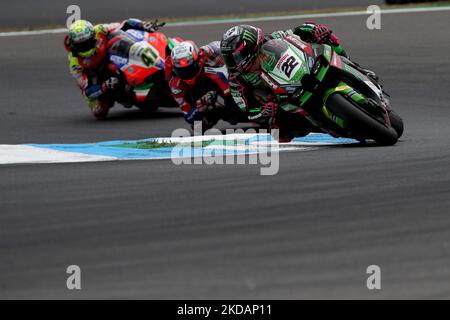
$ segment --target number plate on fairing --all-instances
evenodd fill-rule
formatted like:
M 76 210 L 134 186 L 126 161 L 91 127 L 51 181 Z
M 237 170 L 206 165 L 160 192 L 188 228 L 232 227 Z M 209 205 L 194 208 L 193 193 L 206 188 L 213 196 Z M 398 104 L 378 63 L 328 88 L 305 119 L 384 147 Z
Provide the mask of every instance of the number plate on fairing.
M 302 78 L 308 71 L 306 62 L 303 53 L 299 52 L 295 52 L 290 47 L 283 55 L 277 63 L 274 69 L 269 74 L 276 79 L 280 84 L 297 84 L 301 83 Z
M 145 68 L 151 68 L 155 67 L 161 69 L 164 67 L 164 62 L 160 56 L 158 51 L 146 42 L 138 42 L 131 47 L 129 55 L 131 63 Z

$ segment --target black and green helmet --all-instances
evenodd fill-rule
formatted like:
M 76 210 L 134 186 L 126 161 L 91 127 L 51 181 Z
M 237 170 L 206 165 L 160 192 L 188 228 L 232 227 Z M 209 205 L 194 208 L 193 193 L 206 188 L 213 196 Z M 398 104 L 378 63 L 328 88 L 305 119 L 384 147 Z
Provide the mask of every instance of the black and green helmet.
M 239 74 L 250 70 L 256 60 L 259 49 L 263 42 L 263 33 L 262 29 L 247 25 L 239 25 L 228 30 L 223 36 L 221 43 L 221 52 L 227 66 L 227 67 L 231 74 Z

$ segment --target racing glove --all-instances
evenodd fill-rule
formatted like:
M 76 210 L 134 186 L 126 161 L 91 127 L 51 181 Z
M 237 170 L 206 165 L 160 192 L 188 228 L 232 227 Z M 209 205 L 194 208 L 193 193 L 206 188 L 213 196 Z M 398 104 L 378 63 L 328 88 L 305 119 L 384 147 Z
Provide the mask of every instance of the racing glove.
M 195 122 L 204 120 L 203 119 L 203 116 L 201 112 L 196 108 L 194 107 L 195 108 L 191 108 L 191 110 L 184 115 L 185 121 L 192 125 L 194 125 Z
M 250 110 L 249 113 L 248 118 L 250 121 L 254 121 L 268 128 L 272 128 L 276 122 L 276 116 L 278 109 L 278 105 L 273 102 L 268 102 L 261 107 L 256 110 Z
M 112 77 L 102 83 L 102 92 L 105 93 L 111 93 L 117 91 L 120 87 L 120 81 L 119 79 L 115 77 Z
M 218 97 L 216 92 L 214 91 L 210 91 L 198 100 L 196 104 L 196 109 L 200 111 L 198 112 L 204 113 L 212 109 L 216 106 L 216 102 Z
M 85 91 L 85 95 L 89 100 L 93 101 L 98 99 L 104 94 L 108 94 L 113 93 L 119 89 L 120 87 L 120 81 L 118 78 L 112 77 L 105 81 L 101 84 L 97 84 L 89 86 Z
M 85 91 L 85 95 L 88 99 L 92 101 L 97 99 L 100 98 L 103 93 L 101 85 L 96 84 L 96 85 L 89 86 Z
M 304 24 L 300 26 L 293 29 L 294 34 L 300 36 L 303 40 L 311 43 L 320 44 L 327 44 L 333 47 L 335 52 L 340 55 L 347 56 L 346 51 L 342 48 L 340 39 L 336 36 L 333 33 L 326 25 L 319 25 L 311 21 L 309 21 Z
M 149 22 L 145 22 L 143 25 L 143 30 L 147 32 L 152 33 L 157 31 L 167 23 L 163 22 L 160 23 L 157 18 L 156 20 Z
M 201 121 L 204 120 L 204 113 L 213 109 L 216 105 L 216 104 L 218 97 L 216 92 L 214 91 L 210 91 L 202 97 L 197 101 L 195 106 L 185 114 L 185 119 L 188 123 L 193 124 L 197 121 Z
M 312 43 L 321 44 L 325 44 L 330 37 L 332 33 L 326 25 L 319 25 L 311 21 L 309 21 L 304 24 L 294 29 L 294 33 L 300 36 L 304 40 Z

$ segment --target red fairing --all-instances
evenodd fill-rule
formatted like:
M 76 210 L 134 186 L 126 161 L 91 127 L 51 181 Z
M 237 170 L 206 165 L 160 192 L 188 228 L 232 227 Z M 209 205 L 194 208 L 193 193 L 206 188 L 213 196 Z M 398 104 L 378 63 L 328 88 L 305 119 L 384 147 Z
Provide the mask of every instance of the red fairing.
M 132 65 L 123 70 L 127 78 L 128 83 L 134 86 L 138 86 L 145 83 L 146 79 L 157 72 L 162 71 L 161 67 L 155 66 L 150 68 L 137 65 Z M 156 32 L 147 34 L 147 41 L 152 47 L 156 49 L 158 53 L 160 58 L 166 59 L 166 49 L 168 45 L 168 38 L 162 33 Z
M 156 32 L 152 33 L 148 33 L 147 35 L 147 39 L 148 43 L 152 45 L 159 53 L 161 58 L 166 59 L 166 49 L 168 45 L 168 39 L 166 35 L 160 32 Z
M 299 37 L 293 36 L 288 36 L 284 39 L 293 45 L 299 48 L 306 53 L 306 54 L 311 56 L 314 53 L 310 44 L 301 40 Z
M 343 67 L 343 63 L 342 59 L 337 53 L 333 51 L 332 57 L 331 60 L 331 65 L 339 69 L 342 69 Z

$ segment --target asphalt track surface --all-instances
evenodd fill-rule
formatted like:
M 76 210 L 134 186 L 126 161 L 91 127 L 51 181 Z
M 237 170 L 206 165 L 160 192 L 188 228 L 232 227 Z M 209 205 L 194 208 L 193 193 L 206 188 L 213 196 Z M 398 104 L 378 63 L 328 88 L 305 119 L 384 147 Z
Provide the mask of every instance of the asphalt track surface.
M 81 9 L 83 18 L 102 22 L 118 20 L 128 17 L 150 18 L 157 17 L 191 17 L 217 15 L 242 14 L 262 12 L 298 10 L 356 6 L 367 6 L 373 4 L 383 4 L 383 0 L 322 0 L 318 1 L 296 0 L 229 0 L 225 1 L 209 0 L 168 0 L 164 1 L 146 0 L 135 0 L 126 2 L 119 0 L 96 1 L 88 0 L 23 0 L 19 1 L 9 1 L 7 5 L 1 6 L 0 15 L 0 28 L 7 27 L 39 27 L 51 25 L 66 25 L 67 12 L 68 5 L 78 5 Z
M 279 175 L 262 178 L 258 166 L 175 166 L 169 161 L 146 161 L 79 164 L 19 165 L 0 166 L 0 298 L 178 298 L 182 299 L 247 298 L 368 298 L 450 298 L 450 180 L 449 105 L 450 71 L 449 12 L 384 15 L 382 31 L 370 31 L 365 28 L 365 16 L 319 19 L 333 27 L 354 59 L 377 71 L 392 96 L 392 104 L 404 118 L 408 129 L 400 142 L 394 147 L 337 147 L 308 152 L 281 153 Z M 175 111 L 160 112 L 154 117 L 142 118 L 139 112 L 116 110 L 110 120 L 100 122 L 91 119 L 67 70 L 60 35 L 34 37 L 0 38 L 0 104 L 0 143 L 67 143 L 169 136 L 173 128 L 184 127 L 183 121 Z M 166 28 L 169 34 L 192 38 L 202 43 L 216 39 L 229 24 L 204 27 Z M 66 266 L 79 264 L 83 271 L 81 292 L 69 292 L 66 288 Z M 366 267 L 374 264 L 382 267 L 382 291 L 372 292 L 366 289 Z M 268 30 L 287 28 L 295 21 L 259 23 Z

